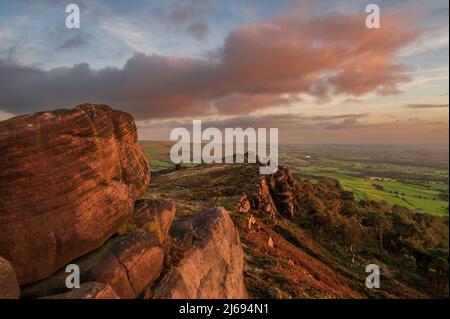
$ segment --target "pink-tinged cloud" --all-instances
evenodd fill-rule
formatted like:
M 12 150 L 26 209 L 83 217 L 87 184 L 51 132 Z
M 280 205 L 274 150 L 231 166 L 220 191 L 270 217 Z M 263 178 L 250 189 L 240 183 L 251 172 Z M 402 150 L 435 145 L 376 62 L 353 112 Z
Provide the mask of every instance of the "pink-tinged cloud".
M 398 84 L 409 80 L 403 73 L 403 67 L 394 62 L 398 50 L 404 47 L 417 37 L 419 32 L 400 19 L 394 20 L 384 19 L 382 29 L 366 29 L 364 15 L 335 14 L 306 21 L 300 21 L 286 17 L 267 22 L 242 26 L 234 30 L 228 35 L 222 48 L 202 59 L 197 59 L 138 54 L 129 59 L 122 69 L 112 68 L 93 70 L 86 63 L 72 67 L 55 69 L 48 72 L 16 65 L 0 60 L 0 108 L 8 112 L 18 113 L 34 111 L 55 106 L 70 105 L 88 101 L 106 103 L 125 109 L 139 118 L 160 118 L 214 114 L 245 114 L 274 105 L 289 105 L 298 93 L 304 93 L 321 98 L 326 98 L 342 92 L 356 97 L 371 92 L 382 94 L 392 94 L 398 92 Z M 287 99 L 280 96 L 294 96 Z

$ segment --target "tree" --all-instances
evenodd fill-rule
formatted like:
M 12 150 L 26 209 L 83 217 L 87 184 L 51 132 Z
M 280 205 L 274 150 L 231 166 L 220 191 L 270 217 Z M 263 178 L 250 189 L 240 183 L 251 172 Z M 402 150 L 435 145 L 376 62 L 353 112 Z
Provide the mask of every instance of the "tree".
M 428 251 L 428 255 L 433 259 L 429 262 L 428 267 L 429 273 L 434 274 L 432 277 L 436 283 L 436 288 L 446 288 L 448 284 L 448 274 L 449 270 L 448 257 L 448 249 L 440 248 L 436 248 Z
M 344 244 L 348 247 L 351 254 L 352 261 L 351 259 L 352 264 L 354 264 L 357 254 L 360 250 L 363 245 L 364 241 L 364 230 L 359 218 L 355 216 L 346 218 L 345 216 L 343 219 L 340 227 L 342 231 Z
M 384 237 L 386 232 L 391 228 L 391 224 L 389 220 L 385 214 L 384 213 L 374 212 L 369 212 L 366 219 L 366 223 L 370 226 L 373 227 L 378 240 L 379 250 L 381 255 L 384 255 Z

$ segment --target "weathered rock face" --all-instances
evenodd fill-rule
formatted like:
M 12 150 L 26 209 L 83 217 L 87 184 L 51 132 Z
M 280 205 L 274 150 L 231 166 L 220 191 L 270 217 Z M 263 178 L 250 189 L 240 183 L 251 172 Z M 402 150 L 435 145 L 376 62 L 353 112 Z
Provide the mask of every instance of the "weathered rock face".
M 150 177 L 149 163 L 137 143 L 137 131 L 133 119 L 129 114 L 100 105 L 85 104 L 72 109 L 66 109 L 21 116 L 0 122 L 0 254 L 10 261 L 16 272 L 20 284 L 31 283 L 49 276 L 72 260 L 101 246 L 132 214 L 135 200 L 143 194 L 149 183 Z
M 97 252 L 89 256 L 84 260 L 80 260 L 80 266 L 87 270 L 83 280 L 101 282 L 109 285 L 115 290 L 119 297 L 129 299 L 138 297 L 148 285 L 152 284 L 159 276 L 163 267 L 164 253 L 156 237 L 148 233 L 131 233 L 110 241 Z
M 293 175 L 287 168 L 280 166 L 276 173 L 266 176 L 261 176 L 258 187 L 258 200 L 254 208 L 257 209 L 274 214 L 278 213 L 287 218 L 292 218 L 297 210 L 301 200 L 300 195 L 302 192 L 301 187 Z
M 247 298 L 243 277 L 243 254 L 238 233 L 227 211 L 221 208 L 210 209 L 192 216 L 180 217 L 172 224 L 175 213 L 174 203 L 163 200 L 140 200 L 137 204 L 130 232 L 110 239 L 98 249 L 71 262 L 79 266 L 81 283 L 95 282 L 106 285 L 112 289 L 119 298 L 130 299 L 142 296 L 150 298 Z M 68 274 L 62 269 L 53 275 L 39 282 L 22 288 L 22 298 L 31 298 L 51 296 L 51 298 L 86 298 L 90 294 L 81 289 L 74 289 L 68 292 L 65 283 Z M 167 234 L 162 237 L 157 234 Z M 170 237 L 167 233 L 170 228 Z
M 180 218 L 174 222 L 171 232 L 183 252 L 179 262 L 175 264 L 159 282 L 156 288 L 149 289 L 146 298 L 246 298 L 247 294 L 245 289 L 243 277 L 243 252 L 241 247 L 238 233 L 227 211 L 222 208 L 214 208 L 193 216 Z
M 16 275 L 14 270 L 8 261 L 1 257 L 0 258 L 0 299 L 15 299 L 19 298 L 20 294 L 20 288 L 17 280 Z
M 87 275 L 87 279 L 110 284 L 121 298 L 135 298 L 142 294 L 145 288 L 153 283 L 159 276 L 163 268 L 164 253 L 156 237 L 148 233 L 132 233 L 111 243 L 111 246 L 107 245 L 101 249 L 109 252 L 102 258 L 92 260 L 94 267 L 89 270 Z
M 72 262 L 80 267 L 80 278 L 82 283 L 89 282 L 97 282 L 110 286 L 120 298 L 125 298 L 130 299 L 135 298 L 142 294 L 146 287 L 152 284 L 159 276 L 163 267 L 164 255 L 163 250 L 159 245 L 159 240 L 153 235 L 149 233 L 140 232 L 138 233 L 131 233 L 111 239 L 99 249 Z M 25 288 L 22 293 L 23 298 L 33 298 L 64 293 L 68 290 L 65 285 L 65 281 L 68 274 L 63 269 L 52 276 L 42 281 Z
M 134 223 L 137 227 L 144 228 L 144 230 L 154 233 L 158 238 L 161 245 L 162 245 L 166 242 L 170 228 L 175 217 L 176 209 L 174 203 L 166 200 L 161 200 L 157 199 L 155 200 L 141 199 L 136 202 L 133 218 Z
M 120 299 L 115 292 L 110 286 L 103 284 L 94 282 L 91 282 L 80 285 L 80 288 L 73 289 L 66 293 L 50 296 L 45 297 L 42 299 Z

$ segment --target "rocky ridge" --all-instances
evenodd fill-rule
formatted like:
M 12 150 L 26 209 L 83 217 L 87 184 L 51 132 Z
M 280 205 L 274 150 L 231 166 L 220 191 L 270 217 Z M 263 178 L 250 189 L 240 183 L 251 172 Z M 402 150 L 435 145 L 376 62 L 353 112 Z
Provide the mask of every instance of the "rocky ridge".
M 200 212 L 192 219 L 178 218 L 172 226 L 177 207 L 169 200 L 137 200 L 147 190 L 150 180 L 150 165 L 137 141 L 137 131 L 132 116 L 104 105 L 84 104 L 72 109 L 65 109 L 20 116 L 0 123 L 0 260 L 0 298 L 53 298 L 62 299 L 83 298 L 106 299 L 125 298 L 242 298 L 246 297 L 242 271 L 242 251 L 237 232 L 227 211 L 223 209 L 212 209 Z M 67 264 L 76 264 L 80 270 L 81 288 L 67 289 Z M 182 243 L 182 250 L 173 236 L 193 239 Z M 221 259 L 215 258 L 220 248 Z M 182 223 L 191 228 L 179 228 Z

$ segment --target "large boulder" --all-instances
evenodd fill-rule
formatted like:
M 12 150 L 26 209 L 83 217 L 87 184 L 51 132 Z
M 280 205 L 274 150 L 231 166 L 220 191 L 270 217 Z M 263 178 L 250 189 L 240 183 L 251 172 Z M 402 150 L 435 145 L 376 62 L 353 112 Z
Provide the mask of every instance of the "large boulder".
M 16 275 L 14 270 L 8 261 L 1 257 L 0 258 L 0 299 L 15 299 L 19 298 L 20 294 L 20 288 L 17 280 Z
M 94 266 L 88 270 L 86 280 L 93 280 L 109 284 L 121 298 L 135 298 L 142 294 L 146 288 L 157 280 L 163 270 L 164 254 L 163 250 L 159 245 L 159 240 L 154 235 L 147 233 L 132 233 L 122 237 L 118 238 L 102 248 L 100 253 L 107 252 L 104 256 L 93 256 L 91 263 Z
M 21 116 L 0 122 L 0 254 L 10 261 L 16 272 L 20 285 L 31 283 L 49 276 L 72 260 L 99 247 L 125 223 L 132 215 L 135 200 L 145 192 L 150 180 L 150 169 L 148 161 L 137 143 L 137 130 L 131 115 L 102 105 L 83 104 L 73 109 L 64 109 Z
M 195 215 L 176 219 L 171 230 L 174 241 L 182 250 L 181 256 L 159 281 L 157 286 L 147 290 L 146 298 L 162 298 L 166 299 L 179 298 L 246 298 L 247 294 L 245 289 L 243 275 L 243 253 L 240 243 L 239 235 L 227 211 L 222 208 L 214 208 Z
M 115 292 L 110 286 L 100 283 L 92 282 L 82 284 L 79 288 L 75 288 L 66 293 L 50 296 L 45 297 L 42 299 L 120 299 Z
M 129 299 L 135 298 L 142 294 L 147 287 L 156 281 L 160 274 L 163 268 L 164 254 L 163 250 L 159 245 L 159 241 L 157 237 L 152 234 L 144 232 L 133 232 L 110 239 L 101 248 L 73 261 L 72 264 L 78 265 L 80 272 L 80 277 L 81 283 L 92 282 L 97 282 L 110 286 L 120 298 Z M 63 269 L 46 279 L 24 288 L 22 292 L 22 297 L 27 298 L 33 298 L 64 293 L 68 290 L 65 283 L 68 274 Z

